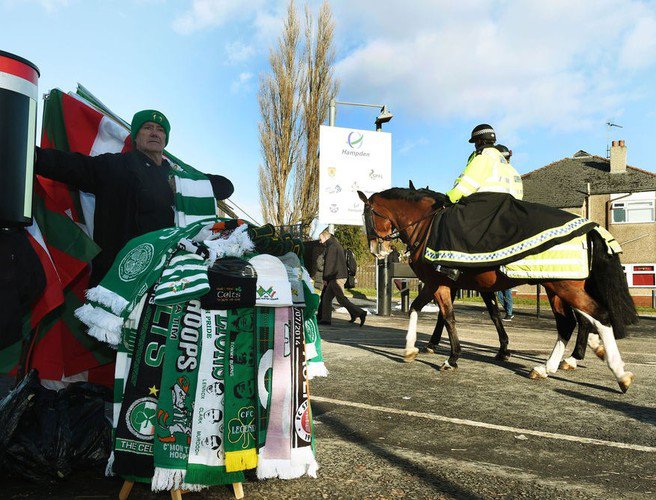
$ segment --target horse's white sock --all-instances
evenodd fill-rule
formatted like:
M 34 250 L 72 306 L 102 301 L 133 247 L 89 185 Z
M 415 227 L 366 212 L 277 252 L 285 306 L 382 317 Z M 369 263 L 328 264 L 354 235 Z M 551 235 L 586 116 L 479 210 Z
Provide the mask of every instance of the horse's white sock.
M 552 374 L 557 372 L 561 360 L 562 360 L 566 347 L 566 343 L 564 339 L 559 335 L 551 354 L 546 363 L 546 371 Z
M 409 353 L 414 350 L 416 342 L 417 334 L 417 327 L 418 313 L 416 310 L 412 309 L 410 313 L 410 317 L 408 326 L 408 330 L 406 335 L 406 339 L 405 354 Z
M 603 343 L 606 351 L 606 361 L 608 366 L 618 380 L 625 374 L 624 366 L 614 335 L 612 327 L 603 325 L 601 322 L 593 318 L 588 314 L 579 310 L 579 312 L 587 318 L 593 325 L 598 332 L 602 343 Z

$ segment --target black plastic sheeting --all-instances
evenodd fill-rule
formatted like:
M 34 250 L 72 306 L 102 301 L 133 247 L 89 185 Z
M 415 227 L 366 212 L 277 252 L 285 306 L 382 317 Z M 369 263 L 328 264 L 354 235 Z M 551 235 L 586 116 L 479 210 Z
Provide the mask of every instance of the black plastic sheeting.
M 105 467 L 112 445 L 111 424 L 105 414 L 105 401 L 111 397 L 110 391 L 102 386 L 86 383 L 75 383 L 60 391 L 49 390 L 40 385 L 37 372 L 33 369 L 0 403 L 0 476 L 16 475 L 38 483 L 52 483 L 64 480 L 76 470 Z

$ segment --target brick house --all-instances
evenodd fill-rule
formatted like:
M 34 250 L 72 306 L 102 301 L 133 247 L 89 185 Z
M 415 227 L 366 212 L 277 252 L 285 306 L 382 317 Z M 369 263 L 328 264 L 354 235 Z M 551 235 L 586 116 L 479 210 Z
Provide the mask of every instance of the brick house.
M 579 151 L 571 157 L 559 160 L 522 176 L 524 188 L 524 200 L 541 203 L 566 210 L 591 219 L 610 231 L 623 248 L 621 259 L 634 301 L 639 305 L 652 306 L 652 295 L 656 289 L 656 173 L 626 165 L 627 149 L 624 141 L 613 141 L 609 159 Z M 515 289 L 519 295 L 535 295 L 535 287 L 526 285 Z

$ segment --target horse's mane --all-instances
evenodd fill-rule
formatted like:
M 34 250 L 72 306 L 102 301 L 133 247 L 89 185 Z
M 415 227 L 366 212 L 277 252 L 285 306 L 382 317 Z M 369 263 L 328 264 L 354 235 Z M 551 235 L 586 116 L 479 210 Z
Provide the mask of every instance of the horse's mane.
M 442 206 L 450 204 L 446 195 L 426 188 L 417 189 L 401 188 L 392 188 L 379 192 L 378 195 L 386 199 L 398 199 L 410 201 L 419 201 L 426 197 L 432 198 L 438 206 Z

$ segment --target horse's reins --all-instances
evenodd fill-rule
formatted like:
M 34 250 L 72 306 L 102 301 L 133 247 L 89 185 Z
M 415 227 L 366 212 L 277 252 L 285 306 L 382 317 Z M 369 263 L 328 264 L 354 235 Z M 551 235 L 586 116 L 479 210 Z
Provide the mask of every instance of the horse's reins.
M 394 227 L 393 221 L 389 218 L 375 211 L 370 205 L 365 205 L 365 211 L 368 210 L 373 214 L 390 222 L 394 228 L 393 232 L 386 236 L 380 236 L 377 232 L 373 223 L 373 217 L 372 220 L 372 231 L 378 239 L 385 241 L 391 241 L 401 238 L 401 233 L 411 227 L 416 225 L 422 221 L 436 214 L 441 208 L 432 210 L 417 220 L 399 228 Z M 406 245 L 407 251 L 414 252 L 421 243 L 424 238 L 419 238 L 411 245 Z M 413 233 L 408 235 L 408 239 L 411 240 L 414 236 L 415 230 Z M 428 227 L 426 233 L 427 234 L 433 224 L 431 223 Z

